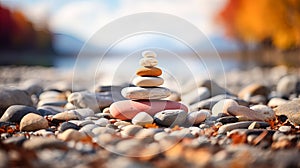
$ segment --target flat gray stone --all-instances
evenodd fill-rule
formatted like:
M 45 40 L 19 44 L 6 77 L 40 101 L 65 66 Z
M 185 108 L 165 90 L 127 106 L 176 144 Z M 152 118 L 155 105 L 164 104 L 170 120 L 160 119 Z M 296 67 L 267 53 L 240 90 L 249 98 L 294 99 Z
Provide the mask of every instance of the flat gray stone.
M 93 135 L 92 132 L 93 129 L 97 127 L 99 127 L 95 124 L 90 124 L 83 126 L 79 131 L 79 132 L 86 133 L 90 135 Z
M 47 99 L 43 100 L 40 100 L 37 106 L 39 107 L 46 106 L 56 106 L 60 107 L 65 106 L 66 103 L 67 105 L 67 100 L 53 99 Z
M 244 122 L 239 122 L 227 124 L 221 126 L 218 131 L 219 134 L 223 134 L 227 132 L 235 129 L 247 128 L 254 122 L 250 121 L 242 121 Z M 256 124 L 256 128 L 264 128 L 269 126 L 269 123 L 266 122 L 256 121 L 257 125 Z
M 113 96 L 112 94 L 102 93 L 93 93 L 85 91 L 83 92 L 75 92 L 68 96 L 68 101 L 78 108 L 89 108 L 96 112 L 100 111 L 101 108 L 104 108 L 109 106 L 114 102 L 113 100 Z
M 204 79 L 204 80 L 197 81 L 197 83 L 194 83 L 196 82 L 192 80 L 187 84 L 186 84 L 183 90 L 183 93 L 187 93 L 191 91 L 197 89 L 194 87 L 205 87 L 209 89 L 211 97 L 212 96 L 214 96 L 222 94 L 230 94 L 226 89 L 222 87 L 212 80 L 208 79 Z
M 289 119 L 289 121 L 296 125 L 300 125 L 300 99 L 296 99 L 294 100 L 289 102 L 278 106 L 278 107 L 274 109 L 277 116 L 284 115 Z
M 247 101 L 251 98 L 250 97 L 257 95 L 261 95 L 265 97 L 269 97 L 268 96 L 270 92 L 269 88 L 268 87 L 263 85 L 259 83 L 254 83 L 250 84 L 241 89 L 238 94 L 238 97 L 244 100 L 248 100 Z
M 189 123 L 191 125 L 195 125 L 199 124 L 211 116 L 210 111 L 208 110 L 204 110 L 206 109 L 198 111 L 188 113 L 187 117 L 187 121 L 186 119 L 187 123 Z
M 94 111 L 92 109 L 88 108 L 84 108 L 80 109 L 75 109 L 73 110 L 83 118 L 89 117 L 93 117 L 94 115 Z
M 227 117 L 223 117 L 219 118 L 215 121 L 220 122 L 223 124 L 234 123 L 239 121 L 239 119 L 237 117 L 233 116 L 225 116 Z
M 46 106 L 38 107 L 37 110 L 42 116 L 53 115 L 60 113 L 64 111 L 64 109 L 65 108 L 56 106 L 44 105 Z
M 122 137 L 126 138 L 128 137 L 132 137 L 136 135 L 134 134 L 136 134 L 141 130 L 144 128 L 138 125 L 126 125 L 128 126 L 124 126 L 122 129 L 121 133 Z
M 230 136 L 236 133 L 242 134 L 246 134 L 247 136 L 252 135 L 258 136 L 265 131 L 267 131 L 267 135 L 269 139 L 270 138 L 271 139 L 273 135 L 276 131 L 272 130 L 262 129 L 235 129 L 227 133 L 227 136 Z
M 100 127 L 106 127 L 106 125 L 110 124 L 110 121 L 108 119 L 104 118 L 101 118 L 95 121 L 93 122 Z
M 173 127 L 177 125 L 180 125 L 178 126 L 185 124 L 185 123 L 187 116 L 187 112 L 186 112 L 183 110 L 165 110 L 160 112 L 156 114 L 155 113 L 154 120 L 157 124 L 159 124 L 164 126 L 168 126 Z
M 132 119 L 132 123 L 136 125 L 140 125 L 143 126 L 147 124 L 152 124 L 154 120 L 152 116 L 145 112 L 141 112 L 139 113 Z
M 12 105 L 7 109 L 1 118 L 0 121 L 9 122 L 14 122 L 19 123 L 24 116 L 29 113 L 34 113 L 40 115 L 40 113 L 33 107 L 22 105 Z
M 20 90 L 24 90 L 30 95 L 37 95 L 37 96 L 41 94 L 43 92 L 43 88 L 41 82 L 41 80 L 37 79 L 30 79 L 25 81 L 21 84 L 21 88 L 23 88 Z
M 69 122 L 64 122 L 58 127 L 58 131 L 61 132 L 63 132 L 68 129 L 71 129 L 78 130 L 81 128 L 79 126 L 73 123 Z
M 31 99 L 31 95 L 29 95 L 26 91 L 17 89 L 15 88 L 0 87 L 0 116 L 4 115 L 3 114 L 7 109 L 8 108 L 13 105 L 18 105 L 33 106 L 33 103 Z
M 75 124 L 80 127 L 82 127 L 89 124 L 93 124 L 95 123 L 91 120 L 68 120 L 68 122 Z
M 296 92 L 296 88 L 298 80 L 297 76 L 295 75 L 288 75 L 283 77 L 278 81 L 277 85 L 276 90 L 279 95 L 282 96 L 288 97 L 291 93 L 295 93 Z
M 281 98 L 274 97 L 276 98 L 274 98 L 270 99 L 268 103 L 268 106 L 272 108 L 278 107 L 280 105 L 284 104 L 288 102 L 289 101 Z
M 275 118 L 275 113 L 272 108 L 269 107 L 265 105 L 255 105 L 249 108 L 253 110 L 256 112 L 262 114 L 263 118 L 261 119 L 264 121 L 274 120 Z
M 230 114 L 235 116 L 239 116 L 244 118 L 246 120 L 253 120 L 262 121 L 269 120 L 270 116 L 269 112 L 266 112 L 264 109 L 264 112 L 259 111 L 255 111 L 247 107 L 238 105 L 239 106 L 232 106 L 227 109 L 229 113 Z
M 212 109 L 212 108 L 215 104 L 221 100 L 226 99 L 232 99 L 236 101 L 240 105 L 248 106 L 248 103 L 243 100 L 237 98 L 237 97 L 227 94 L 219 94 L 221 95 L 217 95 L 208 99 L 203 100 L 193 104 L 190 106 L 190 110 L 193 111 L 197 111 L 201 109 Z
M 45 91 L 39 95 L 39 99 L 41 100 L 52 99 L 62 100 L 66 100 L 66 95 L 64 93 L 56 91 Z
M 68 111 L 67 111 L 59 113 L 53 116 L 52 119 L 52 120 L 56 121 L 54 120 L 61 121 L 76 120 L 82 119 L 82 116 L 77 113 L 76 111 L 72 110 Z

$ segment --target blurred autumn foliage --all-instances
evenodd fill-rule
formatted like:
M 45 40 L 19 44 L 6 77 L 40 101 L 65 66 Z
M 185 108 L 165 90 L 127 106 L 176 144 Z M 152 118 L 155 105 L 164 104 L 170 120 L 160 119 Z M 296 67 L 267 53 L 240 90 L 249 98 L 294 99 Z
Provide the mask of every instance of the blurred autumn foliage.
M 0 50 L 12 50 L 17 51 L 32 50 L 46 52 L 52 52 L 52 35 L 50 31 L 46 27 L 39 29 L 35 29 L 33 24 L 19 11 L 15 10 L 16 11 L 11 11 L 0 5 Z
M 217 17 L 219 21 L 224 24 L 228 35 L 238 40 L 244 44 L 251 44 L 255 43 L 263 47 L 273 47 L 284 50 L 300 49 L 300 0 L 260 0 L 256 1 L 250 0 L 229 0 L 225 6 L 222 10 Z

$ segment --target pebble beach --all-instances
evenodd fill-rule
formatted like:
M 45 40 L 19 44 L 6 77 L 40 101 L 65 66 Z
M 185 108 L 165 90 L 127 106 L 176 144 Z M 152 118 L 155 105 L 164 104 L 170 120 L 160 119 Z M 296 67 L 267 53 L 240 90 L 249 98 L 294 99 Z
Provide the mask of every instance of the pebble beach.
M 54 68 L 38 67 L 0 67 L 0 139 L 0 167 L 121 167 L 207 167 L 211 168 L 232 167 L 300 167 L 300 102 L 300 69 L 281 66 L 264 68 L 258 67 L 253 67 L 249 69 L 236 69 L 230 70 L 225 73 L 226 84 L 217 77 L 195 81 L 187 81 L 181 87 L 181 92 L 161 85 L 169 80 L 159 76 L 165 72 L 159 68 L 165 66 L 158 63 L 153 53 L 144 53 L 141 61 L 136 63 L 140 65 L 132 82 L 118 85 L 101 85 L 87 86 L 83 80 L 76 81 L 78 85 L 73 86 L 72 72 L 62 72 Z M 100 80 L 106 78 L 99 75 Z

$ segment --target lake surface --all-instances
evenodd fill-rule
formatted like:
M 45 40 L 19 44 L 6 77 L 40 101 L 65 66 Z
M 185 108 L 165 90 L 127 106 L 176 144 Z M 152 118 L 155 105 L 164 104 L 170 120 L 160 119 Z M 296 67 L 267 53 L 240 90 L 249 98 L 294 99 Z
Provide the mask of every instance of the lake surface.
M 74 73 L 73 74 L 74 79 L 81 80 L 86 80 L 87 82 L 96 83 L 113 85 L 131 81 L 135 76 L 135 72 L 140 66 L 139 61 L 142 57 L 134 54 L 126 57 L 117 56 L 103 57 L 104 58 L 96 57 L 81 57 L 83 58 L 58 57 L 55 61 L 55 67 L 62 71 Z M 157 67 L 161 68 L 164 71 L 162 76 L 165 80 L 165 86 L 176 88 L 177 86 L 188 82 L 189 80 L 208 79 L 216 78 L 221 80 L 227 70 L 239 68 L 240 64 L 238 61 L 213 57 L 189 57 L 191 56 L 184 57 L 165 55 L 157 57 L 159 62 Z

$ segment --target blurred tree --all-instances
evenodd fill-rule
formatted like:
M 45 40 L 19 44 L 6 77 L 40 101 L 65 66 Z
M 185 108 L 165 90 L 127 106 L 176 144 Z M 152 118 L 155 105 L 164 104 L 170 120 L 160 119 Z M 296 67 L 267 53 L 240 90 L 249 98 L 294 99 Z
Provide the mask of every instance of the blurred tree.
M 16 11 L 11 11 L 5 8 L 0 5 L 0 50 L 33 50 L 47 52 L 52 51 L 52 35 L 46 26 L 38 30 L 35 29 L 33 24 L 19 11 L 15 10 Z
M 20 12 L 18 11 L 14 11 L 11 16 L 12 16 L 12 20 L 14 21 L 14 25 L 12 30 L 13 34 L 11 36 L 12 47 L 15 49 L 29 49 L 34 48 L 34 43 L 35 31 L 31 22 L 26 19 L 24 15 Z
M 278 48 L 282 50 L 289 50 L 297 48 L 300 48 L 300 0 L 260 0 L 256 1 L 248 0 L 229 0 L 228 2 L 219 14 L 217 18 L 220 21 L 225 25 L 226 29 L 228 35 L 238 40 L 244 44 L 248 44 L 255 43 L 263 47 L 274 47 Z
M 12 18 L 11 19 L 11 14 L 9 10 L 5 8 L 3 8 L 0 4 L 0 48 L 4 48 L 9 46 L 12 33 L 12 30 L 14 26 L 14 22 Z

